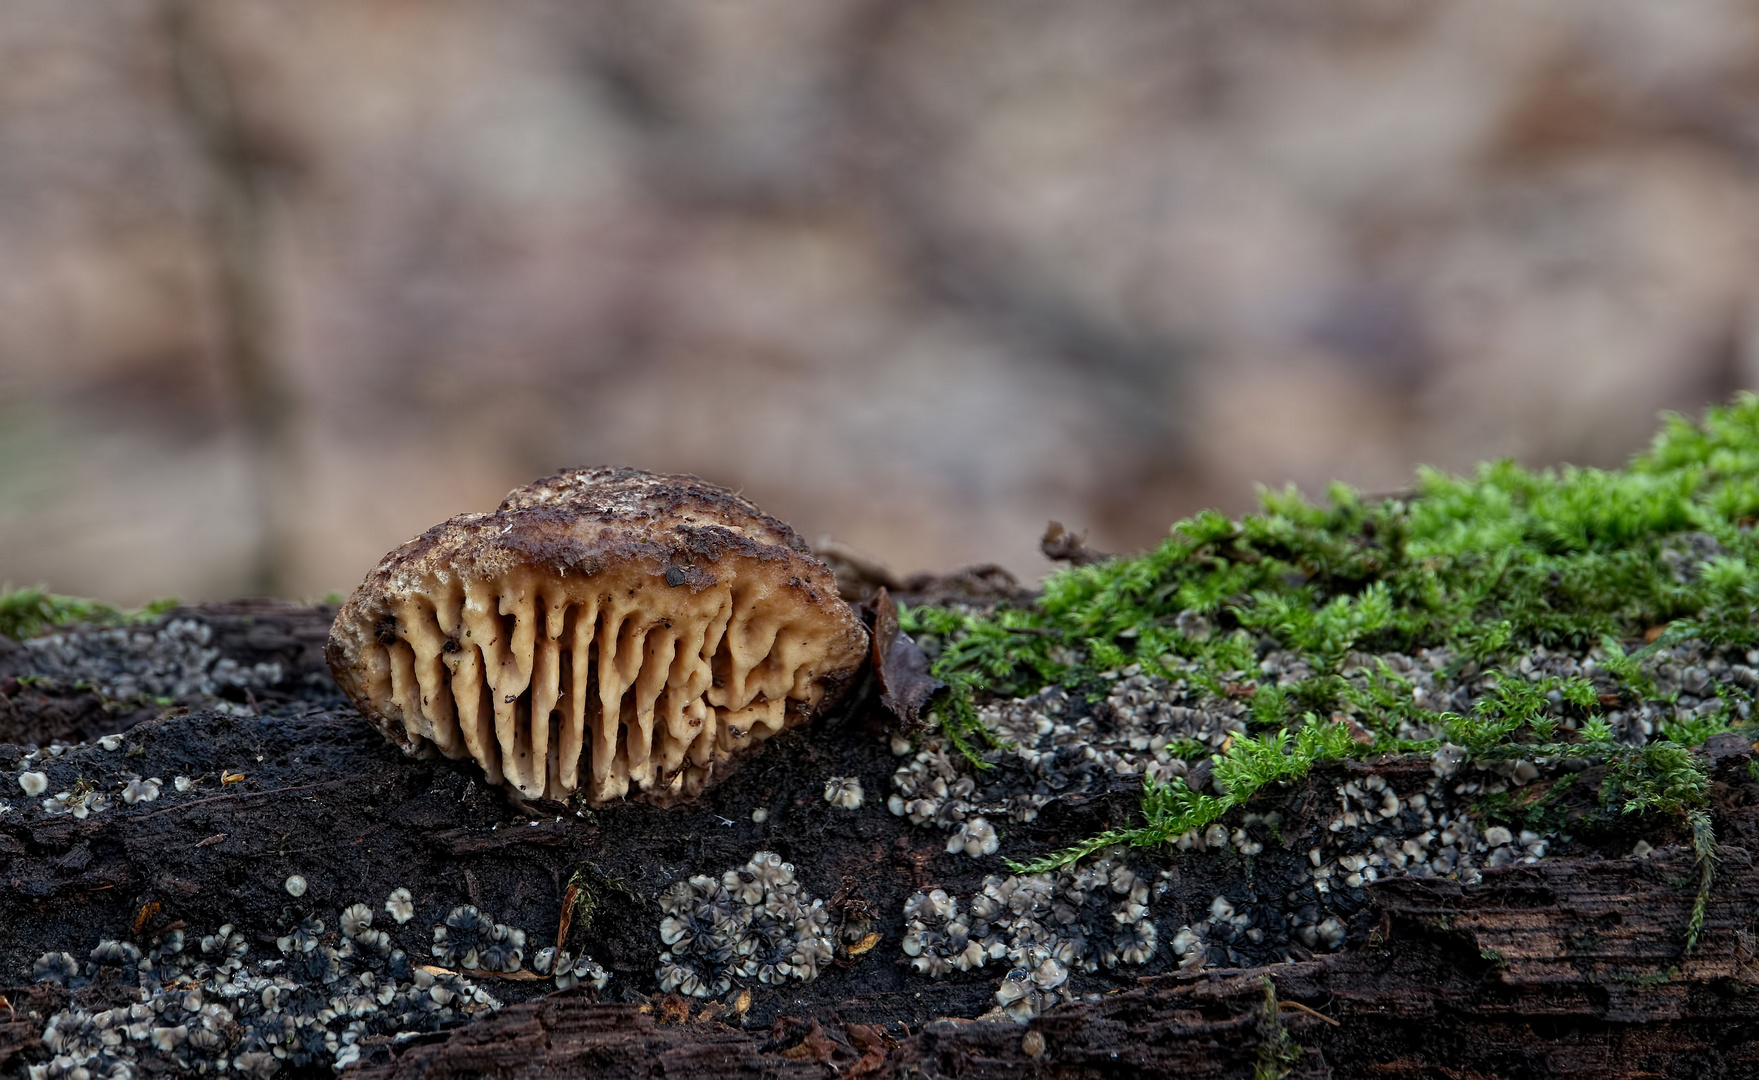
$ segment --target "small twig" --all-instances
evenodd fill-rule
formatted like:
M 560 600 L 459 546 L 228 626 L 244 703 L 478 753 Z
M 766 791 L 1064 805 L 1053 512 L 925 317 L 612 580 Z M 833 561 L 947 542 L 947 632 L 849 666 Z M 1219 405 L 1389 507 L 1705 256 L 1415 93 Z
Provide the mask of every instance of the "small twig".
M 579 886 L 575 884 L 569 884 L 566 889 L 564 894 L 556 939 L 556 950 L 559 955 L 563 949 L 570 927 L 576 898 L 579 892 Z
M 501 972 L 478 968 L 470 970 L 468 977 L 482 977 L 506 979 L 516 981 L 537 981 L 545 977 L 529 970 L 522 970 L 515 972 Z M 417 965 L 418 969 L 433 974 L 443 974 L 464 977 L 463 973 L 451 969 L 430 964 Z
M 223 801 L 231 801 L 278 794 L 339 786 L 350 782 L 346 780 L 329 781 L 254 792 L 244 792 L 224 794 L 191 801 L 139 816 L 131 820 L 140 821 L 167 813 L 181 811 L 191 807 Z
M 1321 1020 L 1335 1027 L 1341 1027 L 1340 1021 L 1330 1017 L 1304 1004 L 1294 1001 L 1283 1000 L 1278 1002 L 1279 1008 L 1296 1010 Z
M 1089 566 L 1115 558 L 1113 554 L 1094 550 L 1087 547 L 1085 534 L 1074 534 L 1059 522 L 1050 520 L 1039 546 L 1044 555 L 1053 561 L 1067 562 L 1076 567 Z

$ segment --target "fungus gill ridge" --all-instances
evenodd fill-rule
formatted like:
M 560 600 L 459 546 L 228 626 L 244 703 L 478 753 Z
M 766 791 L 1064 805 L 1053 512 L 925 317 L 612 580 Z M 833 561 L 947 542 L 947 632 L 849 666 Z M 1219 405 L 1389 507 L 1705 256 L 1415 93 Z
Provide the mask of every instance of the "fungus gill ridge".
M 456 516 L 386 556 L 338 613 L 326 654 L 338 682 L 365 715 L 408 752 L 473 758 L 492 782 L 509 784 L 527 797 L 565 798 L 578 791 L 593 806 L 633 793 L 659 803 L 696 795 L 735 754 L 803 720 L 844 686 L 866 653 L 867 632 L 840 597 L 831 573 L 788 527 L 737 496 L 696 479 L 621 469 L 576 469 L 515 489 L 494 513 Z

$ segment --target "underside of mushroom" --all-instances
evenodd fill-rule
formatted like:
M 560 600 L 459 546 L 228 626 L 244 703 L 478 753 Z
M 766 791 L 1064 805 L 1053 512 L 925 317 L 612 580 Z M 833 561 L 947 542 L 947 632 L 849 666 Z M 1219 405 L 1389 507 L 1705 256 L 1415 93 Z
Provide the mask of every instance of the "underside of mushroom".
M 362 713 L 408 752 L 474 758 L 493 783 L 506 783 L 530 798 L 581 798 L 592 806 L 630 795 L 664 803 L 697 795 L 744 750 L 803 720 L 842 689 L 866 655 L 866 629 L 838 595 L 831 573 L 784 524 L 730 493 L 691 477 L 608 469 L 567 470 L 513 491 L 495 513 L 454 517 L 388 555 L 338 613 L 327 651 L 332 672 Z

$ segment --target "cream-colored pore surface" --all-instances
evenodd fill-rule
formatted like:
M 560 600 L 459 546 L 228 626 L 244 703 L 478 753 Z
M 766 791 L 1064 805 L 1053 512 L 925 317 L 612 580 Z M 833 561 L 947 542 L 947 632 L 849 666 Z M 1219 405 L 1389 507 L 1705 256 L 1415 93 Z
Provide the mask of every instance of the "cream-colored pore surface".
M 531 572 L 512 572 L 495 579 L 430 578 L 422 587 L 398 590 L 395 638 L 368 644 L 384 677 L 369 680 L 382 716 L 400 717 L 411 738 L 429 741 L 450 758 L 472 757 L 495 783 L 506 781 L 528 796 L 561 799 L 581 788 L 595 806 L 635 790 L 689 796 L 702 789 L 720 760 L 783 729 L 789 698 L 815 705 L 825 648 L 798 622 L 799 606 L 758 579 L 723 581 L 695 593 L 644 576 L 636 586 L 596 578 L 560 579 Z

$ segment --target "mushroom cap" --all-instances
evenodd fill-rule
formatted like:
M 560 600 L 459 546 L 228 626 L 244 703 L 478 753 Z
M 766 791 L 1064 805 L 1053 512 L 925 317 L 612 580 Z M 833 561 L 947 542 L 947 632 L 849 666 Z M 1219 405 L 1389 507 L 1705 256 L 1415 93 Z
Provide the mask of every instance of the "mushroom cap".
M 652 474 L 632 469 L 568 469 L 512 491 L 494 513 L 455 516 L 388 554 L 340 609 L 325 652 L 337 682 L 363 714 L 406 752 L 476 759 L 492 783 L 506 783 L 530 798 L 564 799 L 575 794 L 594 807 L 628 795 L 662 803 L 695 796 L 748 747 L 802 721 L 844 689 L 867 653 L 867 631 L 839 594 L 831 572 L 789 527 L 738 496 L 691 476 Z

